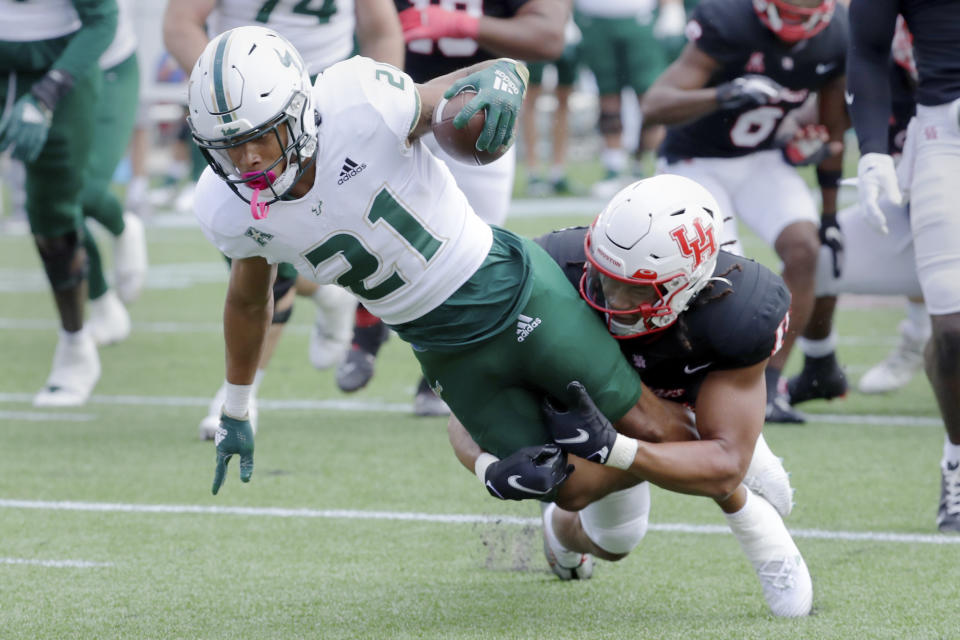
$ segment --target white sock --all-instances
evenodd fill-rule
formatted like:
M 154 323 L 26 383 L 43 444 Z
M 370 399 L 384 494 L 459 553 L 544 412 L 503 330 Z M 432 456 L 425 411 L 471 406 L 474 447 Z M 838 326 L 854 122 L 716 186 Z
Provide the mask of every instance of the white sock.
M 251 395 L 255 396 L 258 391 L 267 370 L 258 368 L 255 374 L 254 380 L 252 384 L 252 391 Z
M 732 514 L 725 514 L 729 527 L 740 544 L 745 554 L 756 569 L 771 560 L 791 555 L 800 555 L 790 535 L 776 511 L 768 502 L 753 495 L 749 489 L 745 489 L 747 493 L 747 499 L 744 506 L 738 511 Z
M 903 334 L 914 341 L 925 342 L 930 337 L 932 330 L 930 317 L 924 304 L 908 301 L 907 308 L 907 316 L 901 325 L 900 329 Z
M 604 168 L 618 174 L 623 173 L 626 168 L 627 162 L 627 156 L 626 151 L 620 148 L 616 149 L 605 149 L 601 152 L 601 160 Z
M 947 436 L 945 438 L 943 452 L 943 458 L 941 463 L 944 467 L 948 464 L 954 464 L 960 462 L 960 445 L 952 444 Z
M 831 354 L 836 351 L 837 339 L 837 334 L 835 330 L 832 330 L 828 337 L 816 340 L 798 337 L 797 342 L 803 353 L 807 356 L 813 358 L 823 357 Z
M 565 177 L 565 165 L 553 165 L 550 170 L 549 174 L 551 181 L 557 181 Z
M 87 333 L 85 327 L 75 332 L 68 332 L 61 328 L 59 331 L 59 337 L 64 343 L 72 347 L 77 346 L 86 340 Z

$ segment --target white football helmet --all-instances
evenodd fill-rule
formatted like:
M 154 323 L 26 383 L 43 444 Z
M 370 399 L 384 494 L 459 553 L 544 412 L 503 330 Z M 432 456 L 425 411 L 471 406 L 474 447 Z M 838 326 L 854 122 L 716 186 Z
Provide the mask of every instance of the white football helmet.
M 273 30 L 257 26 L 245 26 L 226 31 L 210 41 L 199 58 L 191 74 L 188 92 L 189 115 L 187 119 L 194 138 L 210 166 L 247 203 L 251 198 L 239 190 L 238 185 L 272 191 L 272 198 L 264 204 L 275 202 L 293 186 L 312 162 L 317 146 L 317 124 L 311 97 L 311 82 L 302 58 L 293 45 Z M 227 150 L 267 134 L 276 135 L 283 152 L 279 158 L 263 171 L 243 175 L 230 159 Z M 278 176 L 274 171 L 284 160 L 285 164 Z
M 681 176 L 664 174 L 638 181 L 621 190 L 608 204 L 592 224 L 585 238 L 586 264 L 579 291 L 589 305 L 605 313 L 609 331 L 617 338 L 631 338 L 660 331 L 672 325 L 713 275 L 717 260 L 723 224 L 720 208 L 713 196 L 697 182 Z

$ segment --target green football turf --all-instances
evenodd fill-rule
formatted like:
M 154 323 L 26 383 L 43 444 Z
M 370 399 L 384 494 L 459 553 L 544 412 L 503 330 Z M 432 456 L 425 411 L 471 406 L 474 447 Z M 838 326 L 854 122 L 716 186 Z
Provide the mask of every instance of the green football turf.
M 336 390 L 332 372 L 314 372 L 305 356 L 312 306 L 302 299 L 265 380 L 253 482 L 240 484 L 235 463 L 219 496 L 212 496 L 213 444 L 197 440 L 195 429 L 222 377 L 223 347 L 219 325 L 226 275 L 221 259 L 196 229 L 150 228 L 150 287 L 132 309 L 134 332 L 126 343 L 101 349 L 104 374 L 89 405 L 74 409 L 34 410 L 28 401 L 46 377 L 56 338 L 53 306 L 31 240 L 23 235 L 0 238 L 0 638 L 955 638 L 960 636 L 960 611 L 957 606 L 960 538 L 936 535 L 934 524 L 942 433 L 931 391 L 921 375 L 903 390 L 880 398 L 860 395 L 803 406 L 816 420 L 804 426 L 768 426 L 765 437 L 792 474 L 797 504 L 788 521 L 815 579 L 814 615 L 802 620 L 776 620 L 768 613 L 758 584 L 719 511 L 709 500 L 654 490 L 651 530 L 638 549 L 621 563 L 600 563 L 589 583 L 559 583 L 548 570 L 542 555 L 536 503 L 503 503 L 488 497 L 473 475 L 458 465 L 446 441 L 445 419 L 414 419 L 409 410 L 418 373 L 412 357 L 396 336 L 385 345 L 371 386 L 349 397 Z M 893 346 L 902 305 L 844 305 L 839 316 L 841 357 L 853 382 Z M 510 226 L 525 235 L 591 220 L 584 215 L 515 220 Z M 750 239 L 746 247 L 772 265 L 770 253 Z M 316 408 L 322 401 L 341 402 L 340 408 Z

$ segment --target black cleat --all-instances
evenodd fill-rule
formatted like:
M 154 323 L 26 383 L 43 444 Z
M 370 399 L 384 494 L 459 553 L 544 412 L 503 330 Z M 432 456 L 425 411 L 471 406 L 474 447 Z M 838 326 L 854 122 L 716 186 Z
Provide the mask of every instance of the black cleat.
M 960 533 L 960 463 L 941 463 L 941 495 L 937 518 L 937 524 L 939 531 L 946 533 Z
M 341 391 L 348 392 L 354 392 L 366 386 L 373 377 L 375 356 L 355 346 L 348 351 L 346 356 L 336 369 L 336 382 Z
M 825 356 L 816 358 L 807 356 L 804 360 L 804 365 L 801 373 L 787 381 L 787 390 L 790 404 L 794 405 L 814 399 L 824 399 L 829 400 L 846 395 L 848 387 L 846 377 L 836 360 L 835 353 Z
M 791 406 L 785 395 L 777 394 L 768 403 L 766 409 L 766 423 L 781 423 L 802 424 L 806 422 L 805 416 Z

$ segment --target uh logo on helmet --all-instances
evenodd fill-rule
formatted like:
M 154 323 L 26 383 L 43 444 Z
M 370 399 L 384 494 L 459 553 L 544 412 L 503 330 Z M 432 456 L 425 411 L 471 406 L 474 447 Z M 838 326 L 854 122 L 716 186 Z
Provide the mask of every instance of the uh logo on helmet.
M 311 96 L 311 83 L 302 57 L 289 41 L 271 29 L 257 26 L 245 26 L 226 31 L 211 40 L 198 59 L 191 74 L 188 91 L 189 123 L 194 139 L 211 167 L 243 201 L 249 202 L 253 192 L 241 191 L 238 186 L 268 189 L 273 198 L 265 204 L 274 202 L 284 195 L 304 173 L 311 162 L 317 146 L 317 127 Z M 228 150 L 265 135 L 275 135 L 282 153 L 272 164 L 257 172 L 243 172 L 234 165 Z
M 659 175 L 633 183 L 615 195 L 591 226 L 585 238 L 586 265 L 580 283 L 581 295 L 589 305 L 605 314 L 609 330 L 617 338 L 631 338 L 660 331 L 672 325 L 713 275 L 717 260 L 723 225 L 720 208 L 713 196 L 697 182 L 681 176 Z
M 837 0 L 810 0 L 806 2 L 802 0 L 753 0 L 753 7 L 762 23 L 779 37 L 782 41 L 789 43 L 795 43 L 812 37 L 827 27 L 833 15 Z

